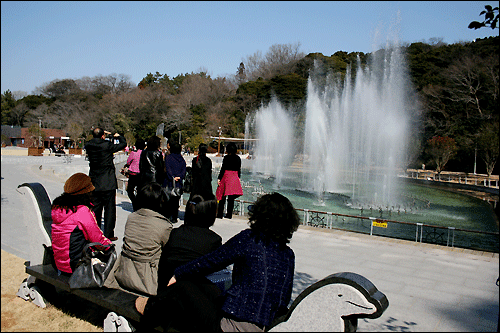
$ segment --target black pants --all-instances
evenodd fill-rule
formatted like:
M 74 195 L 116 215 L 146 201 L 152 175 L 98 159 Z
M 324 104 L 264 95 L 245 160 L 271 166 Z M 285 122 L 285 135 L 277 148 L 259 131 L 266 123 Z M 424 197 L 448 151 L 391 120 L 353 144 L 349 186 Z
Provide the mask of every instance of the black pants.
M 169 202 L 168 206 L 169 208 L 169 212 L 166 217 L 173 223 L 176 223 L 178 219 L 178 215 L 180 204 L 180 200 L 182 197 L 183 193 L 181 189 L 180 193 L 181 193 L 180 197 L 175 196 L 171 196 Z M 173 186 L 167 186 L 166 189 L 167 193 L 171 193 L 173 189 Z
M 178 281 L 164 290 L 161 294 L 149 298 L 143 315 L 138 330 L 148 332 L 160 325 L 166 333 L 169 329 L 173 329 L 183 332 L 221 332 L 220 325 L 221 316 L 219 311 L 222 300 L 219 298 L 221 293 L 220 289 L 214 284 L 204 277 L 204 281 Z
M 226 218 L 231 219 L 234 207 L 234 202 L 238 195 L 229 195 L 227 200 L 228 202 L 227 207 Z M 217 218 L 223 218 L 224 207 L 225 205 L 226 200 L 226 196 L 223 196 L 221 200 L 219 201 L 218 208 Z
M 140 174 L 136 174 L 134 175 L 130 175 L 128 179 L 127 194 L 131 201 L 133 207 L 133 211 L 135 211 L 139 209 L 139 208 L 136 201 L 136 192 L 138 192 L 140 183 Z
M 93 202 L 94 206 L 93 210 L 95 214 L 98 225 L 103 232 L 105 237 L 110 238 L 114 237 L 114 231 L 116 220 L 116 190 L 112 190 L 108 191 L 93 191 Z M 101 227 L 101 219 L 104 210 L 104 225 L 105 226 Z

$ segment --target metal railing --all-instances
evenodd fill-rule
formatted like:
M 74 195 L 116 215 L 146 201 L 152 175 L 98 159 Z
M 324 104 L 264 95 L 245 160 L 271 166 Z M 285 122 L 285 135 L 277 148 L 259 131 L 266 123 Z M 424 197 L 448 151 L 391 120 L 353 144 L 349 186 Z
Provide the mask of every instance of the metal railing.
M 479 186 L 499 189 L 499 175 L 493 175 L 489 176 L 486 174 L 474 174 L 463 172 L 459 172 L 443 171 L 439 174 L 433 170 L 411 169 L 407 169 L 405 173 L 406 178 L 429 180 L 452 183 Z
M 378 236 L 408 240 L 423 243 L 436 244 L 451 247 L 456 247 L 493 252 L 499 253 L 499 232 L 492 232 L 462 229 L 453 227 L 448 227 L 432 225 L 421 223 L 408 222 L 385 219 L 373 217 L 343 214 L 299 208 L 295 208 L 297 211 L 302 212 L 302 225 L 339 230 L 355 232 Z M 254 202 L 242 200 L 235 200 L 235 204 L 233 213 L 241 216 L 245 216 L 245 207 L 254 203 Z

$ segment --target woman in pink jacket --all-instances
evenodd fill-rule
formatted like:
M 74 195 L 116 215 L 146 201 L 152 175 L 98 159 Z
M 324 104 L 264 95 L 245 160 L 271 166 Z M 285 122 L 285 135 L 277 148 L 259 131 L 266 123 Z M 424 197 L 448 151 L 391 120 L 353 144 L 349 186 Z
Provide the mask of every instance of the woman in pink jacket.
M 126 164 L 129 168 L 129 172 L 127 190 L 128 197 L 129 197 L 133 206 L 133 210 L 134 212 L 139 209 L 136 202 L 136 197 L 139 190 L 140 179 L 141 175 L 140 174 L 139 163 L 141 154 L 144 149 L 146 145 L 144 139 L 137 139 L 135 144 L 136 150 L 131 152 L 130 153 L 128 158 Z
M 53 201 L 51 214 L 53 221 L 51 231 L 52 247 L 54 255 L 55 263 L 60 273 L 72 274 L 78 262 L 82 255 L 82 250 L 87 243 L 94 242 L 98 242 L 104 245 L 108 245 L 112 242 L 105 237 L 98 225 L 94 214 L 91 209 L 92 205 L 92 191 L 95 189 L 89 176 L 83 173 L 74 173 L 65 183 L 63 193 Z

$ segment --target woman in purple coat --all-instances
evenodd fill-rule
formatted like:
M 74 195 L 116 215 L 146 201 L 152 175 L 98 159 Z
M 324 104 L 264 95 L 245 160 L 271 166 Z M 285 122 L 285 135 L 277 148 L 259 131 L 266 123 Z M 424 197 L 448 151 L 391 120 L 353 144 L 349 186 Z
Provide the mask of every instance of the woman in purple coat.
M 165 160 L 165 170 L 166 168 L 165 180 L 162 186 L 166 187 L 169 194 L 174 187 L 178 188 L 182 198 L 182 187 L 186 172 L 186 163 L 184 159 L 181 154 L 181 147 L 178 143 L 174 142 L 170 142 L 169 145 L 170 154 L 166 155 Z M 178 212 L 180 201 L 178 200 L 171 200 L 172 204 L 176 204 L 176 207 L 172 207 L 172 216 L 168 217 L 172 223 L 176 223 L 178 216 Z
M 141 321 L 153 328 L 159 325 L 166 331 L 173 329 L 180 331 L 222 331 L 226 332 L 263 331 L 272 324 L 273 320 L 287 312 L 292 293 L 295 264 L 295 254 L 288 244 L 301 221 L 291 202 L 281 194 L 274 193 L 261 196 L 255 203 L 249 217 L 249 228 L 241 231 L 215 250 L 174 269 L 173 275 L 160 301 L 154 303 L 140 297 L 136 302 L 136 308 L 143 316 Z M 231 287 L 219 296 L 210 291 L 202 281 L 205 276 L 233 264 Z

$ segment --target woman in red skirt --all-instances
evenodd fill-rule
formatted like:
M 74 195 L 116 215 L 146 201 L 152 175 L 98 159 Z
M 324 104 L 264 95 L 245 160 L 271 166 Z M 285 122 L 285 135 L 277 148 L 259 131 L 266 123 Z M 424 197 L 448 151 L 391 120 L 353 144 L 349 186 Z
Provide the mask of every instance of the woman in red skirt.
M 236 154 L 237 150 L 235 143 L 231 142 L 227 146 L 226 150 L 228 154 L 224 156 L 221 169 L 218 178 L 218 187 L 216 191 L 216 198 L 219 202 L 217 218 L 223 218 L 224 207 L 226 201 L 226 197 L 228 197 L 228 203 L 226 217 L 231 220 L 234 206 L 234 200 L 243 194 L 242 186 L 240 182 L 241 172 L 241 158 Z

